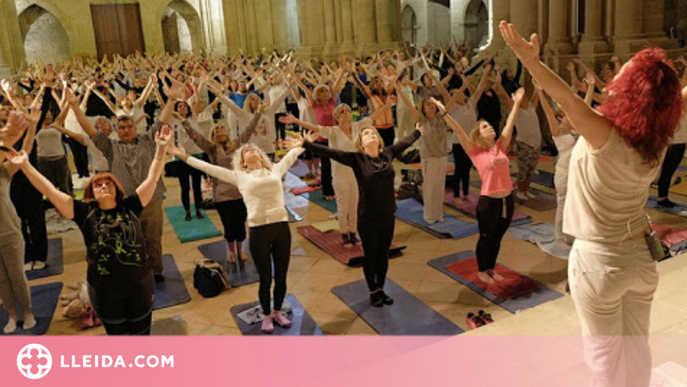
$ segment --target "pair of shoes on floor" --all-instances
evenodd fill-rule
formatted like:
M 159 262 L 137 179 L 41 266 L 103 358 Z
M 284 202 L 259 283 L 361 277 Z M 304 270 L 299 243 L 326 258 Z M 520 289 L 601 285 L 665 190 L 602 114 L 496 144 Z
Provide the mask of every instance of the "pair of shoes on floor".
M 45 262 L 41 261 L 31 261 L 27 263 L 25 263 L 23 267 L 24 271 L 39 270 L 43 269 L 47 266 Z
M 516 192 L 515 197 L 520 200 L 522 201 L 526 201 L 530 198 L 523 192 Z
M 274 326 L 275 324 L 283 328 L 290 328 L 292 325 L 292 321 L 290 320 L 284 315 L 280 311 L 271 315 L 263 317 L 261 329 L 262 333 L 267 334 L 272 334 L 274 331 Z
M 467 315 L 466 320 L 467 325 L 471 329 L 475 329 L 494 322 L 494 321 L 490 314 L 483 311 L 484 310 L 479 310 L 477 315 L 470 311 Z
M 657 203 L 660 207 L 667 208 L 674 208 L 677 206 L 676 203 L 672 202 L 670 199 L 666 198 L 657 202 Z
M 347 249 L 351 249 L 353 246 L 353 244 L 350 238 L 350 234 L 344 233 L 342 236 L 343 247 Z

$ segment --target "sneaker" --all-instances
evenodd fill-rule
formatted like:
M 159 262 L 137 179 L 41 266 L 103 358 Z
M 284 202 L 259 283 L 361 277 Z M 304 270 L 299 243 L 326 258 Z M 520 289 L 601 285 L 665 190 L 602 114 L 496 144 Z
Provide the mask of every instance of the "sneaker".
M 202 211 L 197 210 L 199 211 L 196 211 L 196 215 L 197 219 L 204 219 L 204 215 L 200 212 Z
M 186 212 L 185 221 L 190 222 L 192 220 L 192 216 L 191 216 L 190 212 Z
M 487 313 L 483 310 L 479 310 L 478 313 L 478 315 L 482 320 L 485 324 L 490 324 L 494 322 L 494 321 L 490 313 Z
M 376 292 L 370 294 L 371 305 L 375 307 L 381 308 L 383 306 L 383 302 L 381 298 L 380 292 Z
M 46 267 L 46 263 L 42 261 L 34 261 L 33 266 L 33 270 L 40 270 L 45 268 Z
M 484 320 L 478 316 L 471 312 L 467 315 L 466 319 L 466 323 L 470 329 L 475 329 L 484 326 L 485 324 Z
M 359 245 L 361 242 L 357 237 L 356 233 L 350 233 L 349 236 L 350 242 L 354 245 Z
M 392 305 L 394 301 L 391 297 L 389 297 L 383 290 L 378 292 L 382 301 L 382 303 L 388 305 Z
M 271 334 L 274 332 L 274 328 L 273 317 L 271 316 L 265 316 L 262 321 L 261 331 L 265 334 Z
M 353 247 L 353 246 L 350 240 L 349 234 L 342 234 L 343 247 L 349 249 Z
M 273 321 L 278 325 L 283 328 L 290 328 L 292 325 L 292 321 L 288 319 L 285 315 L 280 312 L 276 312 L 274 316 L 273 317 Z
M 537 197 L 535 194 L 529 191 L 525 191 L 525 194 L 528 198 L 533 199 Z
M 525 193 L 521 192 L 517 192 L 515 195 L 516 198 L 522 201 L 525 201 L 529 199 L 529 198 Z
M 667 198 L 657 202 L 658 205 L 664 208 L 672 208 L 676 207 L 676 204 L 669 199 Z

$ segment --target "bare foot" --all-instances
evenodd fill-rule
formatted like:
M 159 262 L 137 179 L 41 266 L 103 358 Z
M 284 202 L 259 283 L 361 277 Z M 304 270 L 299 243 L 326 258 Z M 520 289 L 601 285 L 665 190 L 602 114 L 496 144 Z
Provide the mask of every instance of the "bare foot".
M 233 252 L 230 252 L 227 259 L 228 263 L 232 264 L 236 262 L 235 255 Z
M 471 200 L 469 196 L 463 196 L 462 199 L 467 202 L 470 202 Z
M 246 261 L 248 260 L 248 256 L 244 253 L 240 253 L 239 258 L 240 256 L 241 261 Z
M 459 206 L 463 204 L 463 199 L 459 198 L 461 197 L 456 197 L 456 199 L 455 197 L 453 201 L 454 203 L 454 204 Z
M 491 278 L 492 277 L 494 281 L 499 282 L 500 282 L 504 280 L 504 277 L 499 274 L 498 274 L 494 272 L 494 273 L 491 274 Z
M 478 272 L 478 276 L 479 280 L 485 283 L 489 284 L 493 284 L 494 282 L 494 280 L 485 272 Z

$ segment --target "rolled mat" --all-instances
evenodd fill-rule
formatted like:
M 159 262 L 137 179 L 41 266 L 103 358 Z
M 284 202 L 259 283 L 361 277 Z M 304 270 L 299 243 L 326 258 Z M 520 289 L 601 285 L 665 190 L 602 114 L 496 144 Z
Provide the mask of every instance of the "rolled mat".
M 505 280 L 497 284 L 489 285 L 478 280 L 476 275 L 478 270 L 474 251 L 464 251 L 429 261 L 428 265 L 438 270 L 471 289 L 490 301 L 513 313 L 522 310 L 534 307 L 543 303 L 562 297 L 562 294 L 525 276 L 519 274 L 502 265 L 497 264 L 495 271 L 503 276 Z
M 361 265 L 364 257 L 364 253 L 360 245 L 354 246 L 349 250 L 343 246 L 342 236 L 339 232 L 335 230 L 323 233 L 312 226 L 302 226 L 297 228 L 298 232 L 311 242 L 337 260 L 347 265 L 352 266 Z M 399 257 L 405 246 L 399 247 L 392 245 L 389 250 L 389 258 Z
M 196 213 L 195 208 L 192 204 L 190 212 L 192 215 L 192 221 L 185 221 L 186 212 L 183 206 L 170 207 L 166 207 L 165 210 L 176 234 L 182 243 L 212 238 L 222 235 L 209 218 L 205 211 L 200 210 L 204 217 L 203 219 L 197 219 L 195 215 Z
M 10 335 L 43 335 L 48 331 L 56 308 L 63 285 L 64 284 L 59 282 L 40 285 L 31 286 L 31 295 L 32 311 L 36 320 L 36 326 L 29 330 L 25 331 L 22 329 L 23 325 L 23 317 L 20 317 L 21 320 L 17 323 L 18 329 Z M 4 308 L 0 308 L 0 327 L 4 327 L 7 324 L 9 316 Z M 20 307 L 17 307 L 17 316 L 24 316 Z M 1 328 L 0 335 L 5 335 Z
M 426 304 L 390 279 L 386 279 L 384 290 L 394 301 L 393 305 L 384 305 L 382 308 L 371 306 L 369 290 L 365 281 L 361 280 L 338 286 L 333 288 L 332 292 L 344 302 L 374 329 L 381 335 L 398 335 L 408 336 L 417 335 L 448 336 L 460 334 L 464 331 Z
M 445 221 L 432 224 L 427 223 L 423 218 L 423 205 L 413 198 L 408 198 L 397 202 L 397 206 L 396 217 L 400 220 L 419 228 L 439 238 L 446 239 L 448 238 L 459 239 L 476 234 L 479 232 L 477 223 L 463 221 L 445 213 L 443 215 Z
M 187 289 L 183 278 L 172 255 L 166 254 L 162 256 L 163 266 L 163 273 L 164 281 L 156 282 L 156 291 L 153 309 L 156 310 L 189 302 L 191 297 Z
M 291 328 L 283 328 L 274 323 L 274 331 L 271 335 L 282 336 L 323 336 L 324 334 L 322 330 L 299 302 L 294 295 L 288 294 L 284 300 L 292 306 L 292 312 L 285 316 L 293 322 Z M 250 336 L 260 336 L 264 335 L 261 331 L 261 323 L 249 324 L 237 316 L 244 311 L 258 306 L 260 302 L 255 302 L 234 306 L 229 310 L 243 335 Z

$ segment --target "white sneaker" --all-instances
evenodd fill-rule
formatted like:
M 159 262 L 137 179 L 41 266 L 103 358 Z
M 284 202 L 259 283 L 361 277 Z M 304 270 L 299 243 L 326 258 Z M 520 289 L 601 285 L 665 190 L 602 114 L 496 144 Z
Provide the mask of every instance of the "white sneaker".
M 521 192 L 517 192 L 515 195 L 517 199 L 522 200 L 520 201 L 525 201 L 529 199 L 529 198 L 525 193 Z
M 527 191 L 526 190 L 525 195 L 528 197 L 532 199 L 536 198 L 536 195 L 533 193 L 529 191 Z
M 34 261 L 33 264 L 33 270 L 39 270 L 45 268 L 46 266 L 45 262 L 39 261 Z
M 33 270 L 34 261 L 29 261 L 31 262 L 25 263 L 23 267 L 24 271 L 28 271 Z

